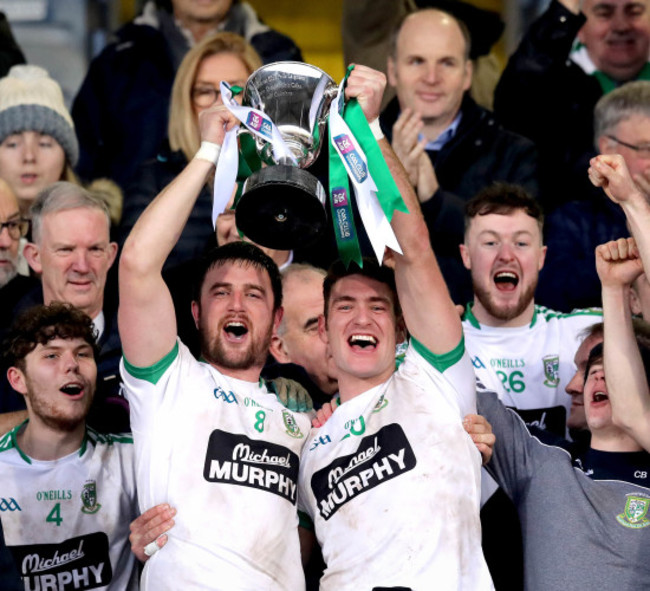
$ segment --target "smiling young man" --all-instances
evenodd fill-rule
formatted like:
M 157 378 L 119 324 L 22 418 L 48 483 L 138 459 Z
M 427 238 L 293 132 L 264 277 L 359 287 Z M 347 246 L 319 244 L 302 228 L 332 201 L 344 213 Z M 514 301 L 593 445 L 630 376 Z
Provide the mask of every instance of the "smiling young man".
M 581 331 L 602 318 L 600 312 L 593 310 L 576 311 L 570 314 L 560 314 L 535 304 L 534 297 L 539 272 L 543 265 L 546 249 L 541 242 L 543 217 L 538 203 L 517 186 L 495 184 L 479 194 L 466 205 L 466 233 L 461 252 L 465 266 L 470 270 L 474 289 L 474 302 L 467 306 L 463 319 L 465 337 L 480 387 L 497 392 L 504 404 L 517 410 L 527 423 L 549 430 L 562 437 L 565 433 L 567 417 L 571 402 L 564 390 L 576 370 L 572 360 L 580 342 Z
M 386 139 L 380 139 L 379 146 L 410 212 L 395 212 L 391 223 L 404 254 L 390 253 L 396 272 L 367 260 L 362 268 L 336 263 L 330 270 L 324 284 L 325 314 L 319 321 L 319 330 L 332 355 L 336 367 L 341 403 L 323 427 L 313 433 L 304 450 L 300 473 L 300 505 L 313 521 L 327 567 L 320 584 L 322 591 L 390 588 L 411 589 L 493 589 L 492 583 L 480 548 L 479 495 L 480 460 L 470 438 L 463 432 L 462 417 L 473 409 L 475 398 L 474 374 L 464 347 L 461 324 L 431 248 L 426 226 L 409 180 Z M 377 117 L 386 79 L 380 73 L 361 67 L 352 86 L 369 121 Z M 396 371 L 395 354 L 397 344 L 405 338 L 405 326 L 412 336 L 403 363 Z
M 0 495 L 4 500 L 2 521 L 6 543 L 12 553 L 26 589 L 137 589 L 137 569 L 130 549 L 128 524 L 137 514 L 132 438 L 127 436 L 101 435 L 86 426 L 86 417 L 94 396 L 97 368 L 95 361 L 96 347 L 93 324 L 88 316 L 69 305 L 57 303 L 30 309 L 19 317 L 9 334 L 4 354 L 9 365 L 8 378 L 13 388 L 26 398 L 29 419 L 0 439 Z
M 587 424 L 592 434 L 590 448 L 572 447 L 567 443 L 562 448 L 544 444 L 530 434 L 522 421 L 513 411 L 505 408 L 492 392 L 478 393 L 478 409 L 491 423 L 496 439 L 494 455 L 487 468 L 515 503 L 521 520 L 524 551 L 525 588 L 530 591 L 552 591 L 577 588 L 636 589 L 650 578 L 650 567 L 638 551 L 650 542 L 650 455 L 642 450 L 641 444 L 614 424 L 603 365 L 603 344 L 599 344 L 590 353 L 586 364 L 584 390 L 584 407 Z
M 165 502 L 179 509 L 166 545 L 146 562 L 141 588 L 157 590 L 186 588 L 304 590 L 298 533 L 297 484 L 300 455 L 310 428 L 309 417 L 288 412 L 260 377 L 272 337 L 282 317 L 282 285 L 277 265 L 257 247 L 239 240 L 210 251 L 202 262 L 191 310 L 200 335 L 201 359 L 197 361 L 178 338 L 175 312 L 171 296 L 162 276 L 162 268 L 183 229 L 204 184 L 214 172 L 215 157 L 228 129 L 237 122 L 224 106 L 208 109 L 199 115 L 202 141 L 212 144 L 198 153 L 180 174 L 144 211 L 124 244 L 119 271 L 120 297 L 119 324 L 124 354 L 122 373 L 129 399 L 135 444 L 139 502 L 142 511 Z

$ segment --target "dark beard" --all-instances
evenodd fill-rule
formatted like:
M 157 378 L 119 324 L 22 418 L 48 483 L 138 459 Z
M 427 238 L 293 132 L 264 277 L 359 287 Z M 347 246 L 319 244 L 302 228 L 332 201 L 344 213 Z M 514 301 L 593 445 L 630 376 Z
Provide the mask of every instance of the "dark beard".
M 265 364 L 271 341 L 273 329 L 272 324 L 262 339 L 258 342 L 251 341 L 242 356 L 240 352 L 234 353 L 225 346 L 221 337 L 221 330 L 216 338 L 211 342 L 205 332 L 201 330 L 201 349 L 203 357 L 209 362 L 214 364 L 222 368 L 234 370 L 246 370 L 257 365 L 262 366 Z
M 492 299 L 491 293 L 480 286 L 473 282 L 473 289 L 475 297 L 481 304 L 486 311 L 493 317 L 501 321 L 507 322 L 522 314 L 533 300 L 535 291 L 537 284 L 537 280 L 530 285 L 526 291 L 522 293 L 517 304 L 513 307 L 506 308 L 498 307 Z

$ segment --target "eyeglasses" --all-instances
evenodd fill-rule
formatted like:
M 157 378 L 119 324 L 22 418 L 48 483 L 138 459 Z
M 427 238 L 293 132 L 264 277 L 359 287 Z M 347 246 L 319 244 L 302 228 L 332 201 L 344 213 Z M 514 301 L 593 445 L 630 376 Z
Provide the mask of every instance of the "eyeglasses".
M 220 97 L 220 90 L 210 86 L 198 86 L 191 89 L 191 97 L 194 105 L 200 108 L 207 108 L 213 105 Z
M 12 220 L 5 222 L 0 222 L 0 235 L 5 228 L 6 228 L 9 234 L 12 239 L 17 240 L 22 237 L 26 236 L 29 228 L 29 222 L 26 220 L 20 219 L 18 220 Z
M 636 152 L 641 158 L 650 158 L 650 144 L 635 145 L 622 141 L 616 137 L 612 135 L 605 135 L 608 139 L 612 140 L 621 145 Z

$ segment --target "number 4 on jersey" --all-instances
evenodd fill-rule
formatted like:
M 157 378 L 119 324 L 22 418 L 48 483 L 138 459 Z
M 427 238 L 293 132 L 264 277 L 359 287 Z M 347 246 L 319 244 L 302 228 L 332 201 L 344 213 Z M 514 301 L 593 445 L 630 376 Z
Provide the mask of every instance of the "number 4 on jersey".
M 46 522 L 54 523 L 58 526 L 60 526 L 63 520 L 61 514 L 60 503 L 56 503 L 56 504 L 46 518 Z

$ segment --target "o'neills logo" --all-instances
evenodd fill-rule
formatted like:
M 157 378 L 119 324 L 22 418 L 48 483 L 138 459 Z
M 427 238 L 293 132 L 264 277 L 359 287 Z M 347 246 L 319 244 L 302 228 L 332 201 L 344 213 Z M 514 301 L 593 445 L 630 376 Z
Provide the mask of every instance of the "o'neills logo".
M 356 453 L 339 458 L 326 467 L 316 472 L 312 477 L 311 484 L 321 516 L 327 521 L 343 505 L 359 495 L 414 468 L 416 464 L 416 458 L 401 426 L 393 423 L 379 430 L 376 434 L 363 438 Z
M 334 137 L 334 140 L 341 154 L 345 159 L 352 173 L 355 177 L 358 183 L 362 183 L 368 177 L 368 171 L 366 165 L 354 147 L 354 145 L 348 136 L 343 134 Z
M 276 494 L 295 504 L 296 498 L 299 457 L 289 449 L 269 442 L 253 440 L 243 435 L 238 435 L 215 429 L 211 434 L 208 444 L 204 469 L 204 478 L 210 482 L 219 482 L 255 488 Z
M 70 539 L 58 544 L 40 544 L 21 546 L 11 546 L 10 549 L 19 568 L 26 591 L 64 591 L 93 589 L 108 585 L 112 579 L 112 569 L 110 564 L 108 539 L 105 533 L 100 532 Z

